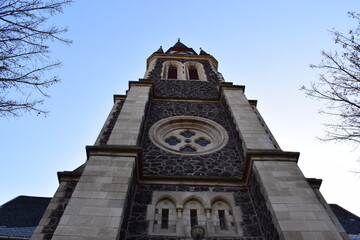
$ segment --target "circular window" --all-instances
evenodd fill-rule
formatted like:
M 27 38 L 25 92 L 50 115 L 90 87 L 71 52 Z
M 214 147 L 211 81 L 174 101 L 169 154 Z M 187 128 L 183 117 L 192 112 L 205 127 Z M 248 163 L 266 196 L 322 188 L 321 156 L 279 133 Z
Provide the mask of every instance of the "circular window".
M 149 134 L 151 141 L 157 146 L 172 153 L 188 155 L 203 154 L 207 154 L 218 150 L 225 146 L 228 140 L 228 135 L 226 131 L 222 126 L 215 122 L 210 120 L 198 117 L 181 116 L 180 116 L 163 119 L 154 124 L 150 129 Z

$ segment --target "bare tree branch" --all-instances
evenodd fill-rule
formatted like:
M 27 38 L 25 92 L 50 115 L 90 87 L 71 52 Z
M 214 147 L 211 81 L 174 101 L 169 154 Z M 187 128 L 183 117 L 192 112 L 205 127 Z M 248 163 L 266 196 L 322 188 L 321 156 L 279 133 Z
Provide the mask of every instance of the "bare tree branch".
M 302 89 L 305 93 L 308 96 L 325 102 L 325 106 L 327 110 L 321 110 L 320 113 L 328 114 L 336 117 L 338 123 L 330 124 L 324 124 L 327 128 L 326 135 L 322 140 L 327 141 L 345 141 L 355 143 L 357 147 L 360 143 L 360 14 L 353 12 L 348 12 L 349 16 L 357 21 L 357 26 L 349 31 L 348 33 L 344 34 L 335 30 L 331 31 L 334 36 L 335 44 L 341 45 L 341 50 L 333 52 L 322 52 L 323 59 L 321 63 L 316 65 L 310 65 L 311 68 L 318 69 L 322 71 L 317 82 L 311 83 L 310 87 L 303 86 Z
M 61 62 L 49 62 L 49 41 L 57 41 L 67 44 L 71 44 L 70 40 L 61 37 L 61 34 L 67 31 L 67 28 L 62 28 L 47 25 L 47 21 L 50 16 L 62 12 L 63 7 L 70 4 L 73 0 L 1 0 L 0 3 L 0 117 L 11 116 L 20 116 L 24 112 L 30 112 L 34 111 L 40 114 L 46 114 L 47 110 L 43 110 L 39 107 L 44 101 L 44 97 L 49 97 L 45 90 L 48 87 L 60 81 L 57 77 L 46 79 L 44 73 L 56 67 L 60 66 Z M 40 98 L 36 97 L 40 94 Z

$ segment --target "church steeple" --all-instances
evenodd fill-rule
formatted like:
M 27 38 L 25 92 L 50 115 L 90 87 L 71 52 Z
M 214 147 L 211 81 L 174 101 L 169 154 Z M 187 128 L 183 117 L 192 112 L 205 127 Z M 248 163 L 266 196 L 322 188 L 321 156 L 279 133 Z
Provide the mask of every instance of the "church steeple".
M 249 101 L 244 94 L 245 87 L 226 82 L 218 71 L 216 59 L 202 50 L 199 54 L 179 41 L 165 53 L 161 48 L 147 59 L 147 69 L 144 79 L 130 82 L 126 95 L 114 95 L 115 103 L 94 145 L 86 147 L 88 160 L 74 172 L 58 172 L 60 185 L 31 240 L 58 239 L 78 240 L 89 239 L 95 240 L 172 239 L 198 239 L 196 232 L 204 232 L 206 239 L 259 239 L 263 240 L 324 239 L 343 239 L 344 231 L 336 226 L 319 191 L 319 181 L 308 182 L 297 166 L 299 153 L 282 151 L 253 102 Z

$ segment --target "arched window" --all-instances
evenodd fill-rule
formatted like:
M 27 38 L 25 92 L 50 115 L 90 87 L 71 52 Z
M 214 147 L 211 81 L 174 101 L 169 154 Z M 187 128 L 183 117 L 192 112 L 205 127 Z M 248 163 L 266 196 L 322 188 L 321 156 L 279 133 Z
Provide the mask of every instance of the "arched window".
M 164 198 L 157 203 L 155 207 L 154 221 L 153 224 L 153 231 L 159 233 L 175 233 L 176 231 L 176 211 L 175 204 L 172 200 L 168 198 Z
M 199 62 L 190 61 L 185 63 L 184 62 L 185 67 L 186 77 L 187 80 L 197 80 L 206 81 L 207 79 L 207 75 L 206 77 L 205 70 L 203 64 Z
M 205 212 L 204 207 L 201 202 L 194 198 L 192 198 L 187 201 L 184 205 L 183 213 L 184 217 L 183 219 L 185 224 L 185 232 L 190 232 L 191 228 L 196 225 L 200 225 L 205 226 L 206 220 Z
M 212 216 L 214 223 L 214 229 L 216 234 L 236 233 L 237 232 L 235 224 L 235 220 L 231 206 L 226 202 L 221 199 L 217 199 L 219 200 L 214 201 L 212 205 Z
M 194 80 L 207 81 L 207 78 L 203 64 L 198 62 L 191 61 L 183 63 L 179 61 L 173 60 L 168 60 L 163 63 L 163 66 L 161 75 L 161 79 L 166 79 L 187 80 Z
M 197 69 L 195 66 L 191 66 L 188 68 L 189 74 L 189 79 L 192 80 L 199 80 L 199 77 Z
M 172 65 L 170 65 L 168 69 L 168 79 L 177 79 L 177 67 Z

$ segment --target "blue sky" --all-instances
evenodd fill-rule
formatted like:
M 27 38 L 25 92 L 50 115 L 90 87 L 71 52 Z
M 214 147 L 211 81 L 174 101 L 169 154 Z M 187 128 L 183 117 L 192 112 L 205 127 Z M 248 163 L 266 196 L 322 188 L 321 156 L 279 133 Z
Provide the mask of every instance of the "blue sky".
M 93 144 L 111 108 L 114 94 L 124 94 L 128 87 L 128 81 L 142 78 L 146 69 L 146 58 L 161 46 L 166 50 L 180 38 L 183 43 L 197 51 L 201 47 L 219 61 L 219 69 L 226 81 L 246 86 L 245 93 L 249 99 L 257 99 L 259 110 L 283 150 L 300 152 L 299 164 L 305 176 L 324 179 L 321 190 L 328 202 L 338 204 L 360 216 L 360 176 L 350 172 L 359 169 L 360 163 L 356 162 L 360 152 L 353 146 L 344 144 L 324 143 L 315 138 L 323 135 L 323 123 L 330 120 L 327 116 L 318 115 L 318 110 L 323 104 L 307 98 L 299 89 L 317 79 L 317 71 L 309 68 L 309 64 L 321 62 L 320 50 L 335 50 L 332 37 L 328 30 L 335 28 L 344 32 L 357 24 L 346 16 L 348 11 L 359 11 L 359 0 L 329 1 L 229 1 L 155 1 L 79 0 L 65 9 L 64 14 L 53 17 L 51 23 L 69 26 L 69 31 L 65 36 L 75 41 L 70 47 L 57 43 L 51 43 L 51 59 L 63 61 L 63 66 L 48 74 L 59 75 L 63 82 L 51 87 L 48 92 L 51 96 L 42 107 L 51 111 L 47 117 L 25 114 L 22 118 L 0 119 L 0 148 L 1 152 L 0 185 L 0 205 L 19 195 L 52 196 L 58 185 L 56 171 L 74 170 L 86 160 L 85 146 Z

